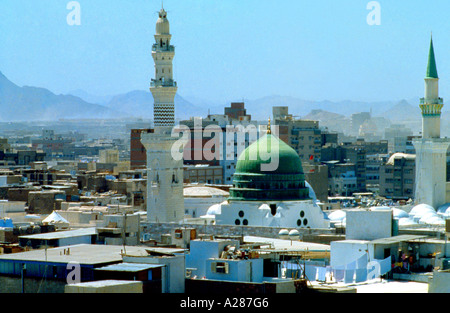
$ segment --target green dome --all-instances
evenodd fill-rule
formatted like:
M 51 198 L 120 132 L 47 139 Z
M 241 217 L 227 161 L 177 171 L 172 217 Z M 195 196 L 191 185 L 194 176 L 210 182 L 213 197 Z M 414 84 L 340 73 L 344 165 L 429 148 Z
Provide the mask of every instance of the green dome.
M 242 152 L 238 159 L 235 173 L 233 177 L 233 186 L 230 190 L 230 196 L 229 200 L 246 200 L 250 201 L 263 200 L 303 200 L 309 198 L 309 190 L 305 185 L 305 178 L 300 158 L 294 149 L 272 134 L 267 134 L 251 145 Z M 274 162 L 273 157 L 278 157 L 278 162 Z

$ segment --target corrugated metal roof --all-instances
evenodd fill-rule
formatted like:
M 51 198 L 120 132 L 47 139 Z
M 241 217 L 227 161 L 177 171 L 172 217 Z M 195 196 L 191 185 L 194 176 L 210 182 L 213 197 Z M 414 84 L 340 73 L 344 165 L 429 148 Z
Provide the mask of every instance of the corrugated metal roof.
M 396 236 L 378 239 L 370 241 L 371 244 L 390 244 L 420 239 L 425 238 L 428 236 L 414 235 L 398 235 L 400 236 Z
M 150 269 L 163 267 L 166 265 L 162 264 L 153 264 L 131 263 L 118 263 L 120 264 L 115 264 L 97 268 L 94 270 L 107 271 L 129 272 L 137 272 Z
M 19 236 L 19 238 L 33 239 L 42 240 L 52 240 L 66 238 L 83 236 L 92 235 L 96 235 L 97 233 L 96 229 L 95 227 L 92 227 L 88 228 L 84 228 L 73 230 L 64 231 L 60 231 L 45 233 Z

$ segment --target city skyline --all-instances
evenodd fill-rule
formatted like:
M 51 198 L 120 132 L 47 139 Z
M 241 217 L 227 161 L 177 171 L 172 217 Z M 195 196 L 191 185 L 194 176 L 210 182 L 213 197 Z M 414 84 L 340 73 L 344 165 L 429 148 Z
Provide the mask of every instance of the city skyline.
M 350 3 L 291 1 L 274 2 L 232 1 L 213 3 L 203 0 L 178 2 L 165 0 L 164 6 L 167 11 L 173 36 L 172 41 L 178 52 L 174 60 L 174 79 L 179 82 L 179 93 L 189 98 L 198 98 L 223 103 L 239 99 L 253 99 L 274 95 L 290 96 L 308 100 L 332 100 L 379 101 L 407 99 L 420 96 L 423 92 L 422 79 L 425 75 L 429 38 L 432 30 L 441 81 L 441 92 L 444 99 L 450 90 L 447 77 L 450 72 L 450 64 L 444 56 L 450 47 L 447 38 L 444 14 L 449 4 L 438 0 L 430 4 L 417 1 L 376 1 L 380 6 L 380 25 L 369 25 L 367 19 L 372 10 L 367 8 L 370 1 L 354 1 Z M 67 8 L 68 0 L 32 3 L 27 0 L 6 2 L 0 16 L 0 27 L 7 31 L 0 34 L 0 40 L 5 46 L 0 51 L 0 71 L 17 84 L 44 87 L 56 93 L 66 94 L 79 89 L 98 96 L 114 95 L 135 90 L 147 90 L 154 70 L 151 55 L 155 20 L 162 1 L 135 1 L 132 5 L 117 1 L 76 1 L 80 6 L 80 25 L 69 25 L 67 19 L 72 10 Z

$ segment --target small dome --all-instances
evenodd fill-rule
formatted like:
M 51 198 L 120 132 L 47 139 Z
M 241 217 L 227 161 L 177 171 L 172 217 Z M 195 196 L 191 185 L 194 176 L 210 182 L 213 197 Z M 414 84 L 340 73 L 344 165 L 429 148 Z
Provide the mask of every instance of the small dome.
M 434 225 L 442 225 L 442 226 L 446 224 L 445 220 L 437 216 L 433 217 L 432 217 L 427 220 L 427 224 Z
M 396 208 L 394 208 L 392 209 L 393 213 L 393 217 L 396 219 L 404 218 L 408 218 L 409 216 L 407 212 L 403 210 Z
M 418 215 L 422 215 L 427 212 L 435 212 L 434 208 L 432 206 L 425 204 L 419 204 L 415 206 L 414 206 L 410 212 L 409 215 L 414 216 Z
M 418 223 L 416 222 L 412 219 L 408 217 L 403 217 L 405 218 L 400 218 L 398 221 L 399 226 L 406 226 L 415 225 Z
M 315 192 L 311 185 L 305 180 L 305 185 L 309 190 L 309 198 L 313 199 L 314 204 L 316 201 L 317 203 L 317 197 Z
M 449 207 L 450 209 L 450 203 L 447 203 L 443 205 L 438 208 L 437 213 L 440 214 L 447 215 L 445 214 L 450 213 Z
M 415 206 L 414 206 L 410 212 L 409 215 L 415 217 L 422 217 L 425 213 L 432 212 L 436 213 L 435 209 L 431 206 L 426 204 L 419 204 Z
M 387 210 L 391 210 L 393 208 L 386 206 L 377 206 L 369 208 L 370 211 Z
M 200 186 L 196 186 L 194 187 L 187 187 L 183 189 L 183 193 L 184 197 L 204 198 L 217 197 L 228 197 L 229 193 L 223 190 L 216 188 L 212 187 Z
M 156 34 L 159 35 L 169 35 L 170 33 L 170 27 L 169 22 L 167 18 L 167 12 L 163 9 L 161 9 L 159 13 L 159 17 L 156 23 Z
M 299 230 L 293 229 L 289 232 L 289 236 L 291 237 L 295 237 L 300 235 L 298 231 Z
M 209 207 L 206 213 L 206 215 L 220 215 L 221 213 L 221 206 L 222 202 L 221 204 L 215 204 Z
M 342 221 L 346 216 L 346 212 L 342 210 L 338 210 L 333 212 L 328 215 L 328 219 L 330 219 L 332 221 Z
M 281 229 L 278 234 L 280 236 L 287 236 L 289 235 L 289 231 L 286 229 Z
M 434 212 L 426 212 L 420 217 L 419 222 L 421 224 L 429 224 L 429 221 L 435 218 L 439 218 L 438 215 Z M 418 218 L 417 214 L 415 217 Z

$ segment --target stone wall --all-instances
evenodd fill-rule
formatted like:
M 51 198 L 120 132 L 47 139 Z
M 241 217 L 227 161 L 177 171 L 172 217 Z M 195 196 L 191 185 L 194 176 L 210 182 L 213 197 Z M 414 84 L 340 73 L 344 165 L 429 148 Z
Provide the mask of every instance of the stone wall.
M 150 238 L 160 241 L 162 234 L 171 234 L 173 230 L 186 227 L 187 228 L 195 228 L 198 234 L 205 234 L 215 236 L 256 236 L 272 238 L 279 238 L 278 234 L 280 230 L 286 228 L 278 227 L 268 227 L 246 226 L 224 225 L 208 225 L 188 224 L 166 223 L 144 223 L 143 233 L 149 234 Z M 326 234 L 335 234 L 335 229 L 323 229 L 301 228 L 296 228 L 300 234 L 300 241 L 303 237 L 311 239 L 315 236 Z M 290 232 L 291 228 L 288 229 Z
M 62 281 L 45 279 L 44 280 L 40 279 L 26 277 L 24 281 L 24 289 L 25 293 L 64 293 L 66 282 Z M 4 276 L 0 276 L 0 293 L 22 293 L 22 284 L 21 277 Z

